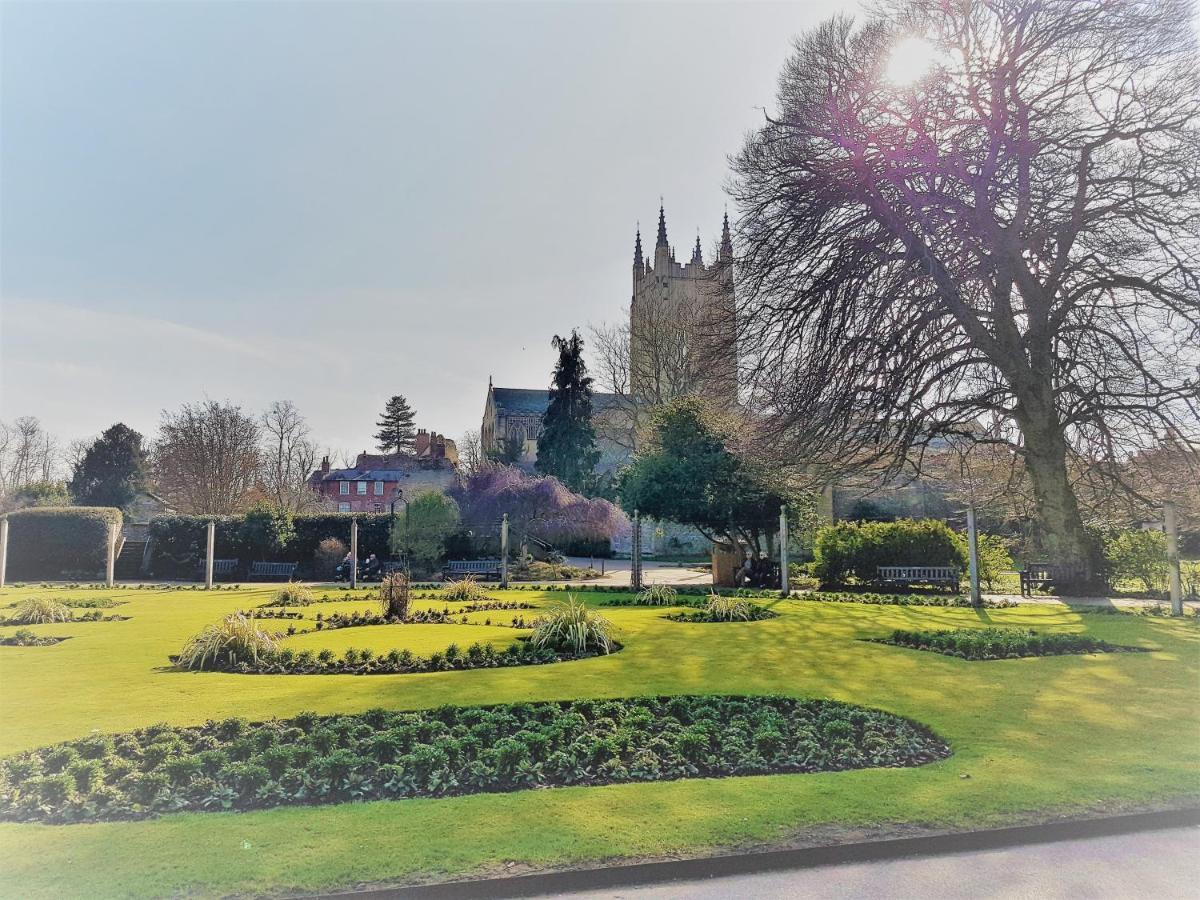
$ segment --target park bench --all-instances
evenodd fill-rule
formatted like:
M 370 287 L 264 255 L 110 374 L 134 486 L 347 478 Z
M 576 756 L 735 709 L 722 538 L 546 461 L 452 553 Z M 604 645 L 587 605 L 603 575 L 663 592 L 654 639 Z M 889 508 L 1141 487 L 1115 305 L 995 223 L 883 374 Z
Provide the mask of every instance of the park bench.
M 227 577 L 234 577 L 238 568 L 239 560 L 235 558 L 233 559 L 214 559 L 213 564 L 213 574 L 214 578 Z M 203 577 L 205 572 L 205 559 L 200 557 L 195 566 L 198 576 Z
M 883 584 L 908 586 L 915 584 L 943 585 L 957 591 L 960 585 L 961 573 L 957 567 L 947 566 L 878 566 L 878 580 Z
M 450 560 L 442 569 L 443 575 L 448 579 L 460 578 L 468 576 L 500 578 L 501 574 L 501 561 L 497 559 L 484 559 L 482 560 Z
M 1060 566 L 1048 563 L 1029 563 L 1019 572 L 1020 592 L 1022 596 L 1031 596 L 1034 589 L 1046 590 L 1052 587 L 1061 580 L 1063 574 Z
M 281 578 L 290 580 L 298 565 L 294 562 L 253 562 L 249 573 L 251 578 L 277 579 Z

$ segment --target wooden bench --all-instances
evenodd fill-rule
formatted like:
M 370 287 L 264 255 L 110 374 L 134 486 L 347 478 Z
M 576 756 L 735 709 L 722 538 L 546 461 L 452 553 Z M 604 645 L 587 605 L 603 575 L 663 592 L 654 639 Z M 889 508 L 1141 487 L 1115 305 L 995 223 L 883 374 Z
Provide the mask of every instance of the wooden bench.
M 499 578 L 501 574 L 501 561 L 497 559 L 486 559 L 482 560 L 451 560 L 442 569 L 443 575 L 448 579 L 461 578 L 466 576 L 487 577 Z
M 213 574 L 214 578 L 223 576 L 227 577 L 231 577 L 235 574 L 240 560 L 236 559 L 214 559 L 213 564 Z M 206 560 L 202 558 L 197 562 L 196 569 L 199 575 L 203 576 L 205 571 Z
M 1029 563 L 1019 572 L 1020 592 L 1022 596 L 1031 596 L 1033 589 L 1046 590 L 1062 580 L 1063 573 L 1060 566 L 1049 563 Z
M 289 562 L 255 562 L 250 565 L 250 578 L 278 579 L 282 578 L 290 581 L 299 563 Z
M 909 586 L 915 584 L 943 585 L 957 591 L 960 585 L 961 573 L 957 567 L 949 566 L 878 566 L 878 581 L 884 584 Z

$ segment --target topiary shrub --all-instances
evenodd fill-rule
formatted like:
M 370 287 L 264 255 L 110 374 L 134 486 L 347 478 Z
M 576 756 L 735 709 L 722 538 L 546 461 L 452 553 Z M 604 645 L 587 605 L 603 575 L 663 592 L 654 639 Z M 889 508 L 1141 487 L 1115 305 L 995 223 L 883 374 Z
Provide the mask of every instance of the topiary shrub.
M 14 511 L 8 514 L 9 527 L 8 576 L 14 580 L 31 579 L 61 579 L 69 576 L 100 577 L 105 569 L 110 524 L 120 525 L 123 519 L 119 509 L 104 507 L 38 507 Z

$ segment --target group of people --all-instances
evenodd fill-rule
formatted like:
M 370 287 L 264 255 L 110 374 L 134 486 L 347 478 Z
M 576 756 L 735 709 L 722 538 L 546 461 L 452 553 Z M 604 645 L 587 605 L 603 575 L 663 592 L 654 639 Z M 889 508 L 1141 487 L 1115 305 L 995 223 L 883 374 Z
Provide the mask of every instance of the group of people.
M 745 587 L 765 589 L 778 587 L 780 583 L 780 574 L 778 565 L 768 557 L 766 553 L 755 554 L 751 551 L 747 551 L 742 565 L 735 574 L 735 584 L 739 587 Z
M 380 580 L 382 576 L 383 565 L 374 552 L 358 563 L 357 578 L 364 581 L 375 580 Z M 351 553 L 347 552 L 341 563 L 336 568 L 334 574 L 334 581 L 349 580 L 354 559 Z

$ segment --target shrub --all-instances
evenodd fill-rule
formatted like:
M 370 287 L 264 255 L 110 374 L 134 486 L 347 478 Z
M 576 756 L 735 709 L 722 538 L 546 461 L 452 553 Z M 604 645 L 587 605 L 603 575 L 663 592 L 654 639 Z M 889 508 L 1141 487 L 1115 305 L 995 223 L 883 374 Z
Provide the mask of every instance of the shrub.
M 262 560 L 278 560 L 287 554 L 291 543 L 295 537 L 295 531 L 290 513 L 275 508 L 269 505 L 260 503 L 244 515 L 242 524 L 244 541 L 250 556 Z
M 254 621 L 242 615 L 235 614 L 226 617 L 218 624 L 208 626 L 187 642 L 176 660 L 178 666 L 186 669 L 217 670 L 236 666 L 240 663 L 256 663 L 273 652 L 277 645 L 277 636 L 258 628 Z
M 470 602 L 487 601 L 491 599 L 474 575 L 467 575 L 461 579 L 447 583 L 438 593 L 441 598 L 450 601 L 466 601 Z
M 875 580 L 879 566 L 900 565 L 954 566 L 961 570 L 966 568 L 966 552 L 964 540 L 943 523 L 935 520 L 901 520 L 894 522 L 836 523 L 822 527 L 817 533 L 814 548 L 814 573 L 824 585 L 842 583 L 852 576 L 863 582 Z
M 674 588 L 668 585 L 659 584 L 647 586 L 638 596 L 636 601 L 640 604 L 651 605 L 671 606 L 677 604 L 678 593 Z
M 1146 592 L 1164 591 L 1168 572 L 1165 535 L 1159 531 L 1125 530 L 1111 535 L 1104 541 L 1104 553 L 1109 579 L 1114 585 L 1121 580 L 1126 579 L 1140 582 Z
M 59 579 L 70 573 L 97 575 L 103 572 L 107 556 L 109 525 L 122 523 L 121 510 L 104 507 L 39 507 L 19 510 L 7 514 L 9 522 L 8 575 L 14 579 Z
M 380 598 L 383 616 L 404 621 L 409 618 L 410 595 L 410 583 L 408 578 L 403 572 L 391 572 L 383 578 L 380 585 Z
M 35 647 L 54 645 L 66 639 L 61 637 L 41 636 L 30 630 L 22 628 L 9 636 L 0 638 L 0 645 Z
M 313 553 L 315 575 L 322 578 L 331 578 L 337 567 L 345 557 L 348 551 L 347 544 L 335 537 L 327 537 L 320 541 Z
M 59 601 L 48 598 L 30 598 L 19 603 L 6 620 L 6 624 L 44 624 L 70 621 L 73 616 L 71 609 Z
M 467 706 L 399 712 L 375 710 L 353 715 L 318 716 L 308 713 L 289 720 L 254 723 L 207 723 L 201 726 L 142 730 L 105 738 L 114 751 L 98 759 L 80 759 L 81 741 L 41 748 L 4 760 L 0 767 L 0 819 L 57 823 L 94 819 L 138 818 L 169 811 L 246 810 L 260 807 L 446 795 L 574 785 L 789 772 L 835 771 L 873 766 L 917 766 L 949 756 L 949 746 L 923 726 L 889 713 L 830 701 L 778 697 L 684 696 L 595 701 L 533 702 L 487 707 Z M 152 771 L 141 766 L 147 748 L 167 745 L 177 751 Z M 112 802 L 81 805 L 82 795 L 106 790 Z
M 593 650 L 607 654 L 612 649 L 614 628 L 609 620 L 589 610 L 586 604 L 569 595 L 566 603 L 558 604 L 545 615 L 537 620 L 534 633 L 530 639 L 532 646 L 559 651 L 565 651 L 581 655 Z
M 275 592 L 271 605 L 284 607 L 307 606 L 314 602 L 313 592 L 309 587 L 298 582 L 290 581 Z
M 672 614 L 666 617 L 675 621 L 694 622 L 714 622 L 757 621 L 763 619 L 776 617 L 777 614 L 758 605 L 737 597 L 720 596 L 714 593 L 710 597 L 704 609 L 697 612 Z
M 1041 634 L 1032 630 L 1020 629 L 984 628 L 947 631 L 917 631 L 895 630 L 889 638 L 869 639 L 873 641 L 943 654 L 969 660 L 992 660 L 1039 656 L 1108 652 L 1141 652 L 1144 648 L 1115 645 L 1081 634 Z
M 996 535 L 979 533 L 977 540 L 977 548 L 980 580 L 986 585 L 987 590 L 992 591 L 995 587 L 995 583 L 1004 571 L 1011 571 L 1014 564 L 1007 545 L 1003 539 Z

